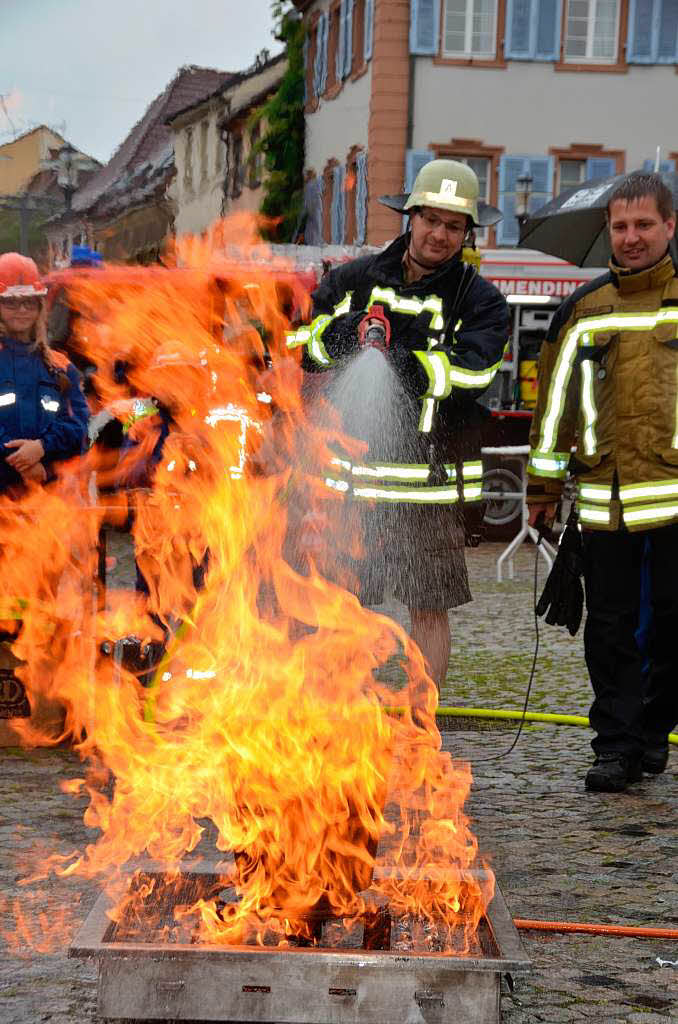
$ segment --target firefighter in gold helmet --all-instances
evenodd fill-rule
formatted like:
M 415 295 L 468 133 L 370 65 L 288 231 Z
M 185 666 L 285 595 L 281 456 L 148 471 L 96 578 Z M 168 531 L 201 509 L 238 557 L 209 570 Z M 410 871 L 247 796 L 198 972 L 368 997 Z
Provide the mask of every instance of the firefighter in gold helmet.
M 607 272 L 577 289 L 556 311 L 540 354 L 538 398 L 530 436 L 527 497 L 531 522 L 553 519 L 567 472 L 576 480 L 582 552 L 577 560 L 562 561 L 564 595 L 580 571 L 584 574 L 587 611 L 584 646 L 594 697 L 589 715 L 595 759 L 585 778 L 586 790 L 620 793 L 649 775 L 665 772 L 669 759 L 669 735 L 678 722 L 678 586 L 678 262 L 675 257 L 676 199 L 661 175 L 634 171 L 607 191 L 607 227 L 612 255 Z M 652 614 L 646 653 L 637 642 L 641 609 Z
M 464 553 L 464 535 L 459 505 L 480 498 L 482 469 L 479 450 L 472 451 L 467 427 L 476 399 L 488 388 L 500 364 L 509 333 L 509 310 L 499 291 L 462 258 L 462 249 L 479 224 L 478 181 L 470 167 L 452 160 L 434 160 L 420 169 L 411 192 L 397 208 L 408 216 L 408 229 L 381 252 L 365 256 L 330 271 L 315 290 L 312 322 L 289 336 L 288 346 L 303 347 L 302 365 L 306 371 L 328 371 L 330 398 L 349 393 L 352 408 L 342 408 L 345 429 L 368 444 L 365 458 L 338 458 L 326 477 L 327 485 L 363 510 L 364 554 L 357 564 L 357 591 L 363 604 L 380 604 L 386 587 L 410 609 L 413 636 L 427 660 L 431 676 L 439 686 L 447 674 L 451 642 L 447 610 L 470 600 Z M 355 361 L 369 346 L 378 348 L 396 383 L 390 393 L 375 387 L 372 373 Z M 334 385 L 351 373 L 349 387 Z

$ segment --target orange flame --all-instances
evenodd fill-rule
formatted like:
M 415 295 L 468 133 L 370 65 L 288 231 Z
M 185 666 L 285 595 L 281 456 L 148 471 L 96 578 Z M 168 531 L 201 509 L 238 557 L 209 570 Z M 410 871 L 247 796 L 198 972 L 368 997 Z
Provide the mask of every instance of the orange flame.
M 0 598 L 24 623 L 13 647 L 31 704 L 48 698 L 64 708 L 64 729 L 38 731 L 28 722 L 16 726 L 24 743 L 52 742 L 69 735 L 90 767 L 68 790 L 89 795 L 85 823 L 100 830 L 97 840 L 66 863 L 54 859 L 44 867 L 60 874 L 109 877 L 135 858 L 149 855 L 170 876 L 201 841 L 207 819 L 217 831 L 215 858 L 235 856 L 234 868 L 221 867 L 240 898 L 224 908 L 211 893 L 174 913 L 194 917 L 202 940 L 223 943 L 289 941 L 320 906 L 331 916 L 355 919 L 381 900 L 394 913 L 445 924 L 448 950 L 466 951 L 492 894 L 492 877 L 482 883 L 469 871 L 477 863 L 477 844 L 463 809 L 471 784 L 470 769 L 441 751 L 434 715 L 437 695 L 418 648 L 393 620 L 363 608 L 355 597 L 320 574 L 312 559 L 294 569 L 285 556 L 292 522 L 304 510 L 331 508 L 338 500 L 319 482 L 338 432 L 330 413 L 324 430 L 308 422 L 302 400 L 300 367 L 286 354 L 284 333 L 290 315 L 307 315 L 309 298 L 288 267 L 255 259 L 256 223 L 241 217 L 223 224 L 220 239 L 238 241 L 238 261 L 195 241 L 177 247 L 177 268 L 113 268 L 75 282 L 70 295 L 83 314 L 81 342 L 98 365 L 97 385 L 104 403 L 126 416 L 153 395 L 170 427 L 150 488 L 102 494 L 92 503 L 93 487 L 132 481 L 157 448 L 164 416 L 146 415 L 131 426 L 129 436 L 136 444 L 118 464 L 94 450 L 65 467 L 52 488 L 31 490 L 19 506 L 0 498 Z M 96 541 L 103 523 L 126 518 L 129 496 L 136 556 L 150 592 L 103 599 L 96 583 Z M 109 655 L 119 637 L 132 635 L 165 648 L 151 685 L 141 672 Z M 395 693 L 374 676 L 390 657 L 400 659 L 408 686 L 396 696 L 403 713 L 388 713 Z M 130 896 L 119 904 L 115 918 L 129 917 Z

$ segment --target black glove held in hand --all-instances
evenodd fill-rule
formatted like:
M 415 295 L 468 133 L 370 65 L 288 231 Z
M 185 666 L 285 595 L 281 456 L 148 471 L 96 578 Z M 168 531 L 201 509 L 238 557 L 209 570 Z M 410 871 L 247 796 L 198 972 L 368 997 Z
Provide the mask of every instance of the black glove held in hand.
M 571 513 L 560 543 L 557 555 L 536 608 L 537 614 L 545 617 L 546 623 L 553 625 L 565 625 L 572 636 L 577 633 L 582 619 L 584 599 L 581 577 L 584 570 L 582 538 L 576 523 L 576 516 Z

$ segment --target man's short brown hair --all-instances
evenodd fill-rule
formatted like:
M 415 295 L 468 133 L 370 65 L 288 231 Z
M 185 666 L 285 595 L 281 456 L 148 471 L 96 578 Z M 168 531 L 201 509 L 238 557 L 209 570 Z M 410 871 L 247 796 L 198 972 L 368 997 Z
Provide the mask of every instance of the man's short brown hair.
M 673 195 L 671 191 L 664 182 L 660 174 L 637 171 L 629 174 L 615 189 L 607 201 L 607 215 L 609 219 L 611 204 L 618 200 L 629 202 L 648 197 L 653 197 L 660 215 L 665 222 L 675 216 L 675 205 Z

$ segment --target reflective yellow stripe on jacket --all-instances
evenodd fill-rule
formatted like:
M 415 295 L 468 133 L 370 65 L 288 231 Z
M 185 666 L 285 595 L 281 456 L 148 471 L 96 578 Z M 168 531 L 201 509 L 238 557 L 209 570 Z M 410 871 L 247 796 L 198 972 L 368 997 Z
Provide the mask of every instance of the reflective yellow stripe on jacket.
M 545 411 L 542 421 L 538 445 L 530 451 L 529 471 L 538 476 L 564 477 L 568 464 L 559 453 L 554 450 L 565 405 L 565 399 L 579 347 L 594 345 L 597 334 L 612 330 L 639 331 L 653 330 L 660 324 L 678 324 L 678 308 L 666 308 L 650 312 L 618 313 L 583 318 L 572 326 L 563 340 L 551 377 Z M 593 385 L 593 370 L 590 360 L 583 359 L 581 365 L 582 380 L 581 406 L 584 428 L 581 442 L 584 453 L 590 455 L 595 453 L 597 444 L 596 431 L 598 412 L 595 405 Z
M 325 484 L 329 488 L 359 500 L 369 500 L 382 502 L 433 503 L 451 504 L 459 500 L 456 466 L 449 464 L 444 466 L 448 479 L 448 484 L 429 484 L 430 468 L 427 464 L 404 464 L 379 462 L 353 463 L 345 459 L 335 458 L 331 464 L 331 474 L 325 478 Z M 462 465 L 464 502 L 472 502 L 480 499 L 482 488 L 482 464 L 480 460 L 469 460 Z
M 314 319 L 311 324 L 286 333 L 286 348 L 291 349 L 305 345 L 309 355 L 318 365 L 325 367 L 332 365 L 334 361 L 329 355 L 322 340 L 323 334 L 329 324 L 336 318 L 349 312 L 352 292 L 348 292 L 335 307 L 332 314 L 321 314 Z

